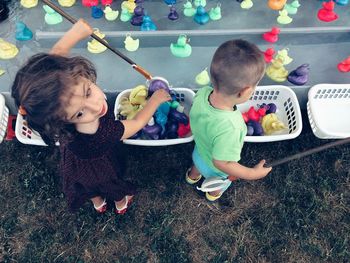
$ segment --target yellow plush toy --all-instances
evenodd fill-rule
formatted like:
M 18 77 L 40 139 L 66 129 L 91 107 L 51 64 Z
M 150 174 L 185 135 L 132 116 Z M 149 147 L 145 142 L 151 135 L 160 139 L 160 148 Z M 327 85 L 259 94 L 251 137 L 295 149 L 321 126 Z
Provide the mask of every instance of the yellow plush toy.
M 281 59 L 274 59 L 271 64 L 267 67 L 266 71 L 266 75 L 276 82 L 282 82 L 286 80 L 288 75 L 288 72 L 283 65 L 283 63 Z
M 139 85 L 137 86 L 131 90 L 129 97 L 129 100 L 132 105 L 137 105 L 144 106 L 146 103 L 146 99 L 148 95 L 148 90 L 146 86 L 142 85 Z
M 132 105 L 127 97 L 123 97 L 121 100 L 119 105 L 120 115 L 124 116 L 128 119 L 133 119 L 137 113 L 137 112 L 142 108 L 137 105 Z
M 278 118 L 276 114 L 272 113 L 265 115 L 262 119 L 261 124 L 265 135 L 269 135 L 273 133 L 281 130 L 286 129 L 286 127 Z

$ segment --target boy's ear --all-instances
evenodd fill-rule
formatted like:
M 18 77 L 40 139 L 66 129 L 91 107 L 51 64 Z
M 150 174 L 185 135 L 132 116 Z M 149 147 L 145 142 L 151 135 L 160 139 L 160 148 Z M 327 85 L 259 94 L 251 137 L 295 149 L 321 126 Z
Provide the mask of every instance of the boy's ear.
M 249 86 L 244 87 L 241 91 L 240 89 L 240 92 L 238 94 L 239 99 L 241 97 L 247 97 L 247 96 L 252 94 L 253 90 L 253 87 Z

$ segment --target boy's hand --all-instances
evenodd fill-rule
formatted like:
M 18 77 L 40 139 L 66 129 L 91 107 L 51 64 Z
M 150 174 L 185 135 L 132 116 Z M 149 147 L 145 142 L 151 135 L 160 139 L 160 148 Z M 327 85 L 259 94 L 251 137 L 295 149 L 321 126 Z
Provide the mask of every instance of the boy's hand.
M 82 40 L 90 36 L 93 32 L 93 28 L 83 19 L 79 19 L 71 28 L 70 31 L 75 34 L 76 37 L 80 40 Z
M 155 91 L 152 95 L 150 99 L 159 105 L 164 102 L 171 100 L 171 97 L 169 93 L 163 89 L 158 89 L 160 90 Z
M 272 167 L 264 167 L 264 165 L 266 162 L 265 160 L 261 160 L 258 164 L 254 166 L 254 172 L 258 180 L 259 179 L 265 177 L 272 169 Z

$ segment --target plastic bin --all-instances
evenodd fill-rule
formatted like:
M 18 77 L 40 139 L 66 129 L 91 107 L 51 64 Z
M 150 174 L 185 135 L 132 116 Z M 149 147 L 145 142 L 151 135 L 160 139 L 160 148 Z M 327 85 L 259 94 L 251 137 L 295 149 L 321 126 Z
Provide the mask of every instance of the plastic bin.
M 134 139 L 130 139 L 122 140 L 126 144 L 146 146 L 162 146 L 180 144 L 189 142 L 193 141 L 193 135 L 183 138 L 170 139 L 158 140 Z M 177 99 L 185 108 L 184 114 L 188 115 L 195 94 L 192 90 L 185 88 L 172 88 L 172 90 L 176 92 Z M 121 98 L 125 97 L 129 97 L 131 89 L 127 89 L 118 94 L 117 99 L 116 97 L 115 107 L 114 111 L 116 116 L 118 116 L 119 110 L 119 106 Z
M 47 146 L 43 140 L 42 139 L 39 133 L 29 128 L 27 123 L 24 119 L 22 115 L 19 113 L 17 114 L 15 131 L 16 137 L 21 143 L 26 144 L 36 145 L 43 146 Z
M 256 109 L 258 104 L 267 103 L 265 104 L 272 103 L 276 104 L 277 108 L 277 113 L 278 118 L 289 128 L 284 130 L 277 132 L 271 135 L 257 136 L 245 136 L 245 142 L 269 142 L 287 140 L 295 138 L 301 134 L 302 128 L 302 120 L 300 107 L 296 96 L 292 89 L 288 87 L 280 85 L 272 85 L 270 86 L 258 86 L 255 91 L 251 98 L 246 102 L 237 106 L 242 113 L 248 111 L 252 105 Z
M 9 111 L 5 104 L 5 100 L 3 95 L 1 93 L 0 96 L 0 143 L 2 142 L 5 136 L 7 129 L 9 115 Z
M 309 120 L 312 130 L 316 137 L 323 139 L 337 139 L 350 137 L 350 119 L 347 115 L 350 111 L 350 84 L 319 84 L 314 86 L 309 90 L 308 95 L 307 111 Z

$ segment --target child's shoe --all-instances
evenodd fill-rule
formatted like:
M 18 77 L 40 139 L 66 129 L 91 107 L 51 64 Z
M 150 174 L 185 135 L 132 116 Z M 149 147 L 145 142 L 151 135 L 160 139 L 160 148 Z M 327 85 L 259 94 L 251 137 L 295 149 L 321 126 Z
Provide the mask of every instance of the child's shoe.
M 125 196 L 126 200 L 126 201 L 125 205 L 121 208 L 117 208 L 119 207 L 115 206 L 115 209 L 116 207 L 115 212 L 117 215 L 122 215 L 126 213 L 127 211 L 127 209 L 131 203 L 132 203 L 133 199 L 134 196 L 127 196 L 129 195 Z
M 104 199 L 102 204 L 101 205 L 97 207 L 94 205 L 95 210 L 99 213 L 101 214 L 106 212 L 107 208 L 107 204 L 106 199 Z
M 222 196 L 222 193 L 218 194 L 220 195 L 214 196 L 209 194 L 209 192 L 205 192 L 207 193 L 205 195 L 207 200 L 212 202 L 217 200 L 218 199 Z
M 201 173 L 198 177 L 199 178 L 193 179 L 192 180 L 189 176 L 191 169 L 190 167 L 186 172 L 185 179 L 188 184 L 192 185 L 198 182 L 202 177 Z

